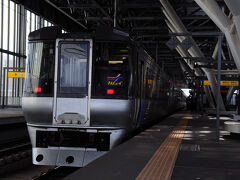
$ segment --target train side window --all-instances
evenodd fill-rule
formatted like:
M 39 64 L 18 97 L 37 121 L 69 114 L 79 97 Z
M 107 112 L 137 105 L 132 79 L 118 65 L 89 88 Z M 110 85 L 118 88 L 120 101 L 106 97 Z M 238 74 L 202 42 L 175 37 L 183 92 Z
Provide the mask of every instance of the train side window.
M 87 93 L 88 85 L 87 87 L 88 71 L 88 43 L 83 42 L 79 42 L 77 43 L 61 43 L 60 46 L 60 60 L 59 65 L 60 63 L 59 74 L 59 93 L 66 94 L 70 93 L 86 95 Z

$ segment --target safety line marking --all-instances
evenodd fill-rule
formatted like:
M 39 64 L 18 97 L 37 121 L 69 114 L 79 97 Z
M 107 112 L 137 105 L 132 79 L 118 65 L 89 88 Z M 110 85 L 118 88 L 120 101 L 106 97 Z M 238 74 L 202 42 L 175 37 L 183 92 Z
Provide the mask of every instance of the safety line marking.
M 178 154 L 181 143 L 184 136 L 188 121 L 188 118 L 190 114 L 191 113 L 187 112 L 180 121 L 177 125 L 164 141 L 148 162 L 140 173 L 137 177 L 136 180 L 170 180 L 175 164 Z

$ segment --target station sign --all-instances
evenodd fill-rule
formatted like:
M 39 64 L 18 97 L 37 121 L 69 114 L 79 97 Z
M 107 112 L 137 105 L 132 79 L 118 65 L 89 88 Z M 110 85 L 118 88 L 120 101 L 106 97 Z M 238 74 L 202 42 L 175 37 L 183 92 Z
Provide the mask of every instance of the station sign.
M 221 86 L 239 86 L 239 81 L 221 81 Z M 204 80 L 203 83 L 203 85 L 207 86 L 211 85 L 210 84 L 208 80 Z
M 11 78 L 25 78 L 25 72 L 15 72 L 11 71 L 13 72 L 8 72 L 8 77 Z

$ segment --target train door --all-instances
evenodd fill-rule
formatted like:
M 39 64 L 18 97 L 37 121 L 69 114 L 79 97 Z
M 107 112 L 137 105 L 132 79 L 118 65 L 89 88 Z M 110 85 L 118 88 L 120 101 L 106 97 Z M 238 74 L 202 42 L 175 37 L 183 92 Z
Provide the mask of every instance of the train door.
M 90 106 L 91 84 L 92 55 L 92 40 L 60 40 L 58 39 L 56 43 L 56 57 L 55 70 L 54 93 L 54 101 L 53 120 L 53 124 L 65 124 L 63 125 L 77 124 L 83 126 L 90 126 Z

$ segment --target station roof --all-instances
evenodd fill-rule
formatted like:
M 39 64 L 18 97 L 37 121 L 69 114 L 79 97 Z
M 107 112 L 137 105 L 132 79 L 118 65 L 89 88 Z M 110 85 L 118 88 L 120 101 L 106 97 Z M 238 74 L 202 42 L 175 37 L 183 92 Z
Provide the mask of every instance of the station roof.
M 118 0 L 116 17 L 117 21 L 116 26 L 129 32 L 134 39 L 143 43 L 145 47 L 152 56 L 157 58 L 160 66 L 164 66 L 165 71 L 170 75 L 174 76 L 176 80 L 179 80 L 179 84 L 184 83 L 184 75 L 180 67 L 179 62 L 181 58 L 175 50 L 170 50 L 166 43 L 171 37 L 169 35 L 170 30 L 166 24 L 166 18 L 162 11 L 162 4 L 157 0 Z M 109 25 L 113 26 L 114 20 L 114 0 L 43 0 L 16 0 L 30 10 L 44 17 L 52 22 L 61 26 L 70 32 L 77 32 L 85 29 L 90 30 L 94 30 L 99 25 Z M 212 21 L 193 0 L 168 0 L 189 32 L 218 32 L 219 30 L 215 24 Z M 211 57 L 217 42 L 217 37 L 194 37 L 194 39 L 206 57 Z M 228 51 L 227 43 L 223 40 L 223 49 L 226 59 L 231 60 L 233 59 Z M 217 2 L 227 14 L 228 9 L 223 0 L 218 0 Z

